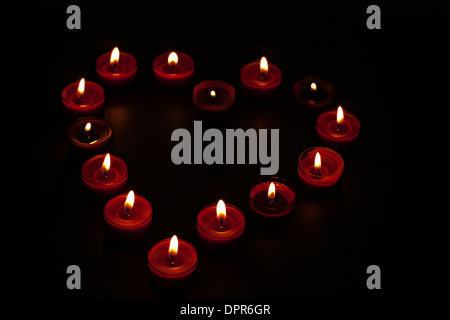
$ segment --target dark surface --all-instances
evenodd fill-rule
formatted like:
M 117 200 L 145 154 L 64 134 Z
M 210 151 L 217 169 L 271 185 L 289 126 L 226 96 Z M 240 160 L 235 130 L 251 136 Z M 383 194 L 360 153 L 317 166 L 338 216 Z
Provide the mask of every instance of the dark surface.
M 194 286 L 174 294 L 179 298 L 198 299 L 381 298 L 448 297 L 446 274 L 448 237 L 446 231 L 448 208 L 441 209 L 434 200 L 429 201 L 425 194 L 430 189 L 438 189 L 431 199 L 441 198 L 439 184 L 431 180 L 425 167 L 436 140 L 429 140 L 423 133 L 440 116 L 415 114 L 419 109 L 414 94 L 418 86 L 409 86 L 411 78 L 426 79 L 414 65 L 430 50 L 438 49 L 419 24 L 412 32 L 405 22 L 422 15 L 417 8 L 413 15 L 388 5 L 382 6 L 382 30 L 367 30 L 366 25 L 368 2 L 356 5 L 328 4 L 299 4 L 292 8 L 290 3 L 261 1 L 257 6 L 197 1 L 170 10 L 167 3 L 144 6 L 114 3 L 111 7 L 81 3 L 82 30 L 66 30 L 67 4 L 15 7 L 7 12 L 16 18 L 10 25 L 7 40 L 23 71 L 11 73 L 15 99 L 5 105 L 13 114 L 20 139 L 8 140 L 5 150 L 17 175 L 7 182 L 14 193 L 3 214 L 2 268 L 4 297 L 23 298 L 92 298 L 153 299 L 167 296 L 151 286 L 146 261 L 147 250 L 156 242 L 173 235 L 197 245 L 195 219 L 200 208 L 221 198 L 241 208 L 248 217 L 241 249 L 230 256 L 215 256 L 198 247 L 199 263 Z M 118 90 L 106 87 L 105 118 L 113 127 L 113 153 L 126 161 L 129 169 L 129 188 L 148 199 L 154 208 L 154 217 L 149 235 L 138 243 L 118 244 L 104 235 L 103 202 L 91 199 L 83 191 L 80 173 L 80 163 L 69 144 L 66 131 L 70 122 L 64 118 L 60 96 L 64 87 L 83 76 L 88 80 L 100 82 L 95 73 L 95 59 L 115 46 L 136 56 L 138 63 L 137 79 L 130 87 Z M 236 87 L 236 107 L 230 116 L 215 122 L 203 121 L 203 129 L 280 128 L 280 168 L 277 175 L 292 182 L 297 190 L 297 205 L 290 220 L 279 227 L 261 225 L 250 217 L 248 202 L 249 187 L 259 178 L 260 165 L 174 165 L 171 160 L 171 133 L 178 128 L 187 128 L 193 135 L 193 120 L 199 120 L 192 101 L 192 87 L 199 82 L 211 78 L 223 79 Z M 361 132 L 356 149 L 344 155 L 345 169 L 338 189 L 322 194 L 311 193 L 300 186 L 296 170 L 298 155 L 305 149 L 318 144 L 315 128 L 316 118 L 305 116 L 294 107 L 291 91 L 296 80 L 309 75 L 323 76 L 334 83 L 337 95 L 335 102 L 358 116 L 361 122 Z M 263 54 L 283 71 L 281 91 L 274 100 L 258 101 L 247 98 L 241 93 L 239 71 L 244 64 L 259 59 Z M 152 61 L 158 54 L 171 50 L 186 52 L 195 60 L 194 80 L 188 90 L 176 91 L 158 89 L 153 77 Z M 66 288 L 66 268 L 73 263 L 81 267 L 83 289 L 72 292 Z M 380 265 L 382 273 L 382 290 L 366 289 L 366 268 L 372 264 Z M 31 58 L 32 47 L 39 49 L 36 58 Z M 25 153 L 33 162 L 25 165 Z

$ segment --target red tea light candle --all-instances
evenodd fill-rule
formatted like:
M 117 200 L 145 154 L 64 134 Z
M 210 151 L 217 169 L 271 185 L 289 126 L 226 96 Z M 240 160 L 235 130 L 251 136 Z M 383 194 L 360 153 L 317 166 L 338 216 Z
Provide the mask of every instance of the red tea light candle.
M 318 77 L 313 77 L 309 76 L 311 77 L 306 77 L 298 81 L 294 84 L 293 92 L 293 96 L 298 106 L 306 112 L 313 113 L 317 113 L 319 112 L 333 101 L 335 96 L 335 89 L 333 84 L 329 81 L 325 79 Z
M 94 117 L 86 117 L 77 120 L 70 125 L 67 131 L 70 143 L 77 149 L 88 153 L 92 152 L 103 153 L 100 151 L 107 149 L 110 143 L 112 135 L 112 129 L 109 123 L 102 119 Z
M 62 101 L 66 115 L 70 118 L 77 118 L 89 116 L 97 116 L 102 114 L 105 97 L 104 96 L 104 89 L 95 82 L 87 81 L 83 78 L 78 82 L 72 83 L 65 87 L 62 93 Z
M 257 215 L 258 218 L 269 221 L 281 220 L 289 215 L 295 207 L 296 190 L 288 181 L 273 176 L 272 178 L 258 182 L 252 185 L 250 189 L 250 193 L 249 204 L 252 209 Z
M 168 52 L 160 55 L 155 58 L 153 62 L 153 68 L 155 79 L 157 83 L 163 86 L 179 87 L 187 85 L 191 80 L 193 76 L 194 70 L 194 62 L 192 58 L 188 55 L 184 53 Z
M 98 58 L 96 62 L 96 70 L 97 74 L 102 81 L 106 84 L 110 86 L 125 86 L 131 83 L 134 79 L 136 74 L 137 69 L 137 65 L 136 58 L 132 54 L 124 52 L 119 51 L 118 47 L 115 47 L 112 52 L 105 53 Z
M 280 69 L 273 64 L 269 63 L 265 57 L 262 57 L 260 61 L 253 62 L 246 65 L 242 67 L 240 76 L 244 92 L 245 91 L 252 96 L 266 97 L 274 95 L 280 85 L 281 81 L 282 74 Z
M 152 207 L 148 200 L 141 196 L 136 194 L 136 196 L 132 189 L 128 194 L 122 194 L 114 197 L 107 202 L 104 209 L 104 216 L 106 224 L 106 230 L 109 235 L 116 240 L 124 242 L 128 242 L 140 240 L 147 234 L 151 224 L 152 218 Z
M 326 111 L 319 116 L 317 121 L 316 128 L 319 138 L 323 143 L 336 148 L 345 149 L 349 149 L 354 146 L 356 139 L 359 135 L 360 129 L 360 121 L 356 116 L 349 112 L 343 110 L 340 105 L 337 110 Z
M 154 281 L 157 284 L 164 287 L 180 287 L 186 285 L 192 281 L 193 275 L 198 263 L 198 257 L 197 252 L 193 245 L 186 241 L 179 239 L 175 235 L 170 239 L 164 239 L 158 242 L 148 251 L 147 260 L 148 266 Z
M 200 211 L 197 217 L 197 227 L 199 242 L 207 249 L 214 252 L 230 252 L 235 250 L 244 231 L 245 227 L 245 219 L 244 215 L 240 209 L 230 204 L 225 204 L 223 200 L 219 200 L 218 204 L 212 204 L 207 206 Z
M 309 148 L 303 151 L 299 156 L 297 169 L 299 177 L 305 186 L 306 187 L 312 190 L 325 190 L 335 186 L 343 173 L 344 165 L 343 158 L 334 150 L 324 147 L 318 147 L 314 148 Z
M 223 81 L 217 80 L 209 80 L 198 83 L 194 88 L 193 93 L 193 99 L 194 103 L 200 111 L 210 115 L 218 114 L 222 114 L 227 111 L 231 108 L 235 101 L 235 89 L 229 84 Z
M 126 185 L 128 175 L 126 163 L 120 158 L 116 156 L 112 156 L 109 154 L 95 156 L 87 160 L 82 166 L 81 173 L 84 184 L 94 197 L 103 198 L 111 197 L 120 193 L 123 191 Z

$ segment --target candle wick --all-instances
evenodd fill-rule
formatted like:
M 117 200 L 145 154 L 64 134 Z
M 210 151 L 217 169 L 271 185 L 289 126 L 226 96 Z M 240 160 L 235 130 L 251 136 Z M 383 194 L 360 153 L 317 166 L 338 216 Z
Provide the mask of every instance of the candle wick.
M 336 131 L 340 131 L 341 127 L 341 123 L 337 123 L 337 126 Z
M 265 74 L 265 72 L 261 72 L 261 75 L 260 80 L 264 80 Z
M 173 254 L 172 253 L 170 258 L 171 260 L 171 265 L 174 265 L 174 260 L 175 258 Z
M 320 168 L 316 168 L 316 175 L 321 176 L 321 169 Z

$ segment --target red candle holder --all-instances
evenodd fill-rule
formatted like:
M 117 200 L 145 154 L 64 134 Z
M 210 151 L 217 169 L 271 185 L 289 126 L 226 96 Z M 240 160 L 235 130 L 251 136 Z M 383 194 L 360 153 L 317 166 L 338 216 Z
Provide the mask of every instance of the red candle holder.
M 166 287 L 173 288 L 182 287 L 192 282 L 194 272 L 198 263 L 198 257 L 197 252 L 193 245 L 186 241 L 177 238 L 177 248 L 175 251 L 171 251 L 171 243 L 175 242 L 171 239 L 164 239 L 158 242 L 148 251 L 147 260 L 148 266 L 154 283 L 162 287 Z
M 360 129 L 360 121 L 355 115 L 347 111 L 343 111 L 340 106 L 337 110 L 331 110 L 323 113 L 317 118 L 316 130 L 320 140 L 323 144 L 331 146 L 339 149 L 346 150 L 350 149 L 354 146 L 356 139 L 359 135 Z
M 115 240 L 123 242 L 128 242 L 140 240 L 147 234 L 151 224 L 152 218 L 152 207 L 148 200 L 139 195 L 135 195 L 133 191 L 131 191 L 127 194 L 120 194 L 109 200 L 106 204 L 104 210 L 104 216 L 106 224 L 106 231 Z
M 343 158 L 335 151 L 329 148 L 323 147 L 313 147 L 305 150 L 299 155 L 297 170 L 300 179 L 306 188 L 317 191 L 330 189 L 332 187 L 338 182 L 343 172 L 344 166 Z M 317 155 L 319 152 L 319 158 Z
M 84 81 L 84 77 L 81 81 L 72 83 L 65 87 L 62 93 L 62 101 L 67 118 L 77 118 L 89 116 L 100 116 L 103 112 L 103 107 L 105 98 L 104 95 L 104 89 L 96 83 L 91 81 Z M 83 82 L 84 84 L 81 91 L 80 82 Z
M 96 62 L 96 70 L 97 74 L 102 81 L 107 85 L 116 87 L 125 86 L 131 83 L 134 79 L 136 74 L 137 69 L 137 65 L 136 58 L 132 54 L 125 52 L 119 52 L 117 47 L 111 52 L 105 53 L 98 58 Z
M 193 76 L 194 70 L 194 62 L 192 58 L 188 55 L 184 53 L 178 52 L 166 52 L 156 57 L 153 62 L 153 69 L 156 82 L 162 86 L 174 87 L 178 87 L 185 86 L 190 82 Z
M 197 215 L 197 227 L 199 243 L 204 247 L 210 251 L 217 252 L 233 252 L 237 247 L 245 228 L 245 217 L 241 210 L 233 205 L 227 204 L 225 205 L 223 201 L 220 201 L 216 204 L 211 204 L 203 208 Z
M 86 154 L 99 153 L 105 153 L 110 145 L 112 134 L 112 129 L 109 123 L 102 119 L 94 117 L 86 117 L 77 120 L 70 125 L 67 132 L 71 145 L 81 152 Z
M 293 91 L 293 96 L 297 104 L 304 112 L 312 114 L 316 114 L 323 110 L 323 108 L 330 104 L 334 100 L 335 94 L 335 88 L 333 84 L 329 81 L 320 77 L 316 77 L 310 76 L 302 79 L 298 81 L 294 84 Z
M 253 62 L 246 65 L 241 69 L 241 73 L 240 77 L 242 84 L 243 90 L 248 94 L 252 96 L 259 97 L 266 97 L 273 96 L 276 92 L 280 85 L 281 81 L 282 74 L 280 69 L 272 63 L 268 63 L 264 56 L 260 61 Z
M 108 198 L 118 194 L 124 191 L 126 184 L 128 175 L 126 163 L 119 157 L 111 155 L 102 154 L 93 157 L 89 159 L 82 165 L 81 172 L 83 182 L 86 187 L 93 196 L 99 198 Z M 110 156 L 110 161 L 106 160 L 108 155 Z
M 277 177 L 271 177 L 260 180 L 252 185 L 250 189 L 249 205 L 256 214 L 257 217 L 270 222 L 283 220 L 295 209 L 295 203 L 296 191 L 292 184 L 285 180 Z
M 208 80 L 201 82 L 194 87 L 193 94 L 193 99 L 194 103 L 200 111 L 206 114 L 211 115 L 222 114 L 228 111 L 235 102 L 235 89 L 229 84 L 223 81 L 219 80 Z

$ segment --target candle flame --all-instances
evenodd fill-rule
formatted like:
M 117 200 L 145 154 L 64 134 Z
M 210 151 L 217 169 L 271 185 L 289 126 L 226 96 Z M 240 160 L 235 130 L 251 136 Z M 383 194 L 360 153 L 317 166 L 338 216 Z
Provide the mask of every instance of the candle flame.
M 168 252 L 169 258 L 172 262 L 174 261 L 178 251 L 178 239 L 176 235 L 175 235 L 171 238 Z
M 339 106 L 337 110 L 337 123 L 338 125 L 342 124 L 342 123 L 344 119 L 344 115 L 343 110 L 341 106 Z
M 120 54 L 118 47 L 115 47 L 112 52 L 111 55 L 110 60 L 110 64 L 114 66 L 118 64 L 119 60 Z
M 91 128 L 91 123 L 89 122 L 85 125 L 84 132 L 86 134 L 88 134 L 90 132 Z
M 274 199 L 276 194 L 276 190 L 275 185 L 273 182 L 271 182 L 268 189 L 268 198 L 269 202 L 272 202 Z
M 264 57 L 262 57 L 260 61 L 260 72 L 263 74 L 267 73 L 269 69 L 268 64 L 268 62 L 266 58 Z
M 226 218 L 226 206 L 223 200 L 219 200 L 217 204 L 216 209 L 217 218 L 222 225 L 223 222 Z
M 210 96 L 214 98 L 215 96 L 216 98 L 216 93 L 213 89 L 212 91 L 211 89 Z
M 110 155 L 111 154 L 107 153 L 104 159 L 101 169 L 104 175 L 106 176 L 108 173 L 110 168 L 111 162 Z
M 127 196 L 126 200 L 124 204 L 124 209 L 127 214 L 130 212 L 134 205 L 135 199 L 135 195 L 133 190 L 130 190 Z
M 85 80 L 83 77 L 79 82 L 78 88 L 77 91 L 77 96 L 81 98 L 82 97 L 83 97 L 85 90 Z
M 178 61 L 178 56 L 175 52 L 171 52 L 168 57 L 168 64 L 171 65 L 177 65 Z
M 312 82 L 310 87 L 313 92 L 316 92 L 317 88 L 317 87 L 316 83 Z
M 320 173 L 321 167 L 321 157 L 319 152 L 317 152 L 315 156 L 314 165 L 314 169 L 315 167 L 316 171 L 319 171 Z

